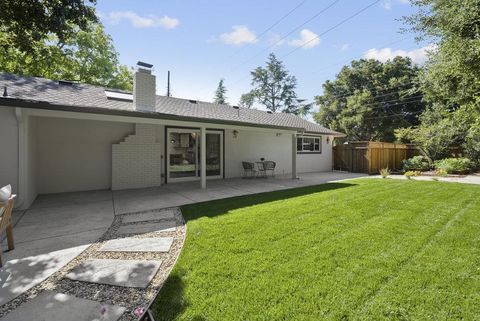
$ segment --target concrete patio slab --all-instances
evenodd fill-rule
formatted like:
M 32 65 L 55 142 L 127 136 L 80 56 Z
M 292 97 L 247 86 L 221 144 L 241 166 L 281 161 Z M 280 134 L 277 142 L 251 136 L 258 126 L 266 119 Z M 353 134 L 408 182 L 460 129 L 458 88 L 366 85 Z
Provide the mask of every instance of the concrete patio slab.
M 124 223 L 130 223 L 146 221 L 155 220 L 169 219 L 173 219 L 175 216 L 175 209 L 163 209 L 159 210 L 140 213 L 129 214 L 121 215 L 122 221 Z
M 122 214 L 139 212 L 163 208 L 173 207 L 179 204 L 187 204 L 195 202 L 177 193 L 172 192 L 162 186 L 163 187 L 154 188 L 140 189 L 124 191 L 113 191 L 115 210 L 115 214 Z
M 112 259 L 90 259 L 75 267 L 66 277 L 73 280 L 104 284 L 127 287 L 146 288 L 155 275 L 161 264 L 161 261 L 120 260 Z
M 60 293 L 56 293 L 49 291 L 45 291 L 30 301 L 22 305 L 2 318 L 2 321 L 25 321 L 29 320 L 62 321 L 117 321 L 126 310 L 122 307 L 114 305 L 102 304 L 98 302 Z
M 173 237 L 159 237 L 155 238 L 123 238 L 106 241 L 103 246 L 98 250 L 101 251 L 126 252 L 168 252 L 170 249 L 173 242 Z
M 49 194 L 39 195 L 34 202 L 30 208 L 31 209 L 41 208 L 48 207 L 56 207 L 68 205 L 82 205 L 86 202 L 90 202 L 111 201 L 112 197 L 111 191 L 107 190 L 98 190 L 96 191 L 92 191 L 74 192 L 53 194 Z
M 63 198 L 61 206 L 39 207 L 27 210 L 20 219 L 14 228 L 15 250 L 4 253 L 5 265 L 2 270 L 9 277 L 0 289 L 0 305 L 4 304 L 41 282 L 57 271 L 78 255 L 99 238 L 106 231 L 114 219 L 112 201 L 89 202 L 88 193 L 81 193 L 85 200 L 81 201 L 80 195 L 75 195 L 73 203 L 65 205 L 68 198 Z M 61 199 L 56 194 L 53 199 Z M 48 202 L 44 201 L 43 206 Z
M 117 234 L 123 235 L 126 234 L 141 234 L 155 232 L 172 232 L 176 230 L 177 223 L 173 220 L 166 220 L 168 221 L 152 222 L 146 223 L 132 224 L 120 226 L 118 230 L 117 229 Z

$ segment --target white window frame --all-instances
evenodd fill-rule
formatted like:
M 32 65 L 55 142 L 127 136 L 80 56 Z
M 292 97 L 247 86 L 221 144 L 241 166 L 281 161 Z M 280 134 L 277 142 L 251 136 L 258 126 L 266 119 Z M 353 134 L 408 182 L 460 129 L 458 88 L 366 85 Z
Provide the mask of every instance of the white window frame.
M 319 136 L 299 135 L 301 136 L 297 136 L 297 154 L 321 154 L 322 152 L 322 148 L 323 136 Z M 306 144 L 305 139 L 312 139 L 314 140 L 313 145 L 313 150 L 303 148 L 307 145 L 311 145 L 311 143 L 307 143 Z M 298 140 L 302 138 L 302 147 L 301 151 L 298 147 L 299 147 Z M 315 150 L 316 145 L 318 145 L 318 150 Z

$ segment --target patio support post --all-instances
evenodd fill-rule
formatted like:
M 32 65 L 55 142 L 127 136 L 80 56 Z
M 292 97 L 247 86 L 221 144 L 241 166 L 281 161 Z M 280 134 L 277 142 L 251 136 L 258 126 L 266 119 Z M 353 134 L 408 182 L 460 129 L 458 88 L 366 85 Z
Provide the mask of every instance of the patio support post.
M 292 179 L 297 179 L 297 134 L 295 133 L 293 134 L 292 135 Z
M 200 174 L 201 178 L 201 188 L 204 189 L 206 188 L 206 129 L 205 127 L 201 127 L 200 136 L 201 136 L 200 143 L 200 164 L 201 170 Z

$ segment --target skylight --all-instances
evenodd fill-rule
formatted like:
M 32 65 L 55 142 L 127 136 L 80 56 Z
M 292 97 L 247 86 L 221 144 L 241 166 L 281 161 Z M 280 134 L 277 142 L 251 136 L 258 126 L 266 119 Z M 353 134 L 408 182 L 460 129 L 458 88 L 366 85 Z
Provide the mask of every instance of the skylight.
M 119 92 L 106 90 L 104 91 L 108 99 L 120 100 L 127 101 L 133 101 L 133 95 L 129 93 L 127 93 Z

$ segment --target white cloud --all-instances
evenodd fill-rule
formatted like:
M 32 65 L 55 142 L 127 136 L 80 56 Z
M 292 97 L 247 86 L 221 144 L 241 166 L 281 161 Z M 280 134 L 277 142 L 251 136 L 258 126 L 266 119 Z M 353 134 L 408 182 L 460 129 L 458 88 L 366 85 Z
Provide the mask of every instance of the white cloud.
M 289 41 L 288 44 L 292 46 L 298 47 L 302 47 L 305 49 L 309 49 L 315 47 L 319 45 L 321 41 L 317 34 L 307 29 L 304 29 L 300 31 L 300 38 Z
M 124 20 L 130 21 L 131 25 L 136 28 L 148 28 L 161 27 L 167 29 L 174 29 L 179 26 L 180 22 L 178 19 L 167 16 L 160 17 L 154 16 L 156 15 L 141 16 L 132 11 L 115 11 L 110 13 L 106 16 L 103 17 L 112 24 L 117 24 Z
M 397 2 L 400 4 L 410 4 L 410 0 L 384 0 L 380 2 L 380 6 L 384 8 L 386 10 L 391 10 L 395 2 Z
M 413 62 L 419 64 L 423 64 L 427 59 L 427 55 L 428 51 L 435 49 L 435 45 L 428 45 L 421 48 L 409 51 L 403 50 L 393 50 L 390 48 L 386 48 L 380 49 L 374 48 L 370 49 L 364 54 L 364 58 L 371 59 L 375 59 L 380 61 L 385 62 L 394 58 L 397 56 L 407 57 L 411 58 Z
M 226 33 L 221 34 L 219 38 L 224 43 L 230 45 L 235 45 L 252 44 L 258 41 L 255 33 L 250 30 L 247 26 L 241 25 L 236 25 L 232 27 L 233 31 Z
M 336 45 L 333 45 L 334 48 L 339 50 L 340 51 L 345 51 L 349 49 L 350 48 L 350 44 L 346 43 L 342 44 Z

